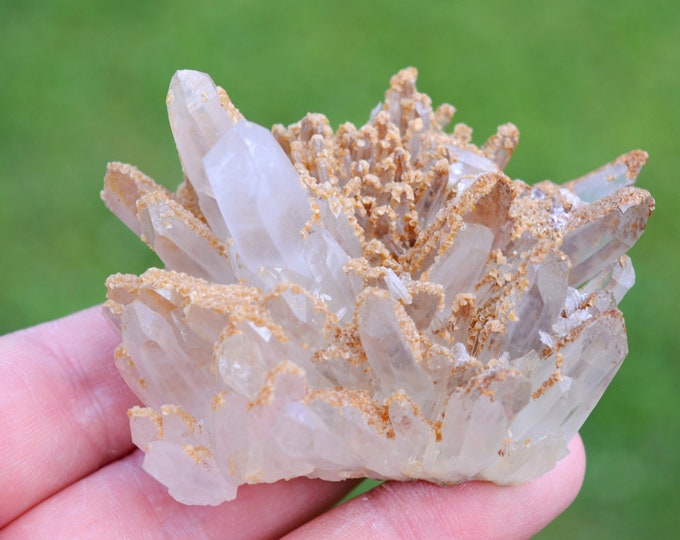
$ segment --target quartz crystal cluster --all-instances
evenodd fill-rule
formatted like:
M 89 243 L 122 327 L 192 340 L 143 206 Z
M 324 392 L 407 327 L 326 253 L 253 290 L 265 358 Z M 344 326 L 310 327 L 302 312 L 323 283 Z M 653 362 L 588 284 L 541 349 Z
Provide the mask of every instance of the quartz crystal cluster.
M 323 114 L 309 114 L 297 123 L 268 130 L 246 120 L 208 74 L 179 70 L 172 79 L 166 104 L 185 179 L 173 194 L 130 165 L 110 163 L 102 196 L 107 206 L 157 253 L 166 268 L 151 268 L 140 276 L 115 274 L 109 278 L 106 310 L 123 336 L 114 358 L 123 377 L 145 406 L 129 410 L 133 442 L 146 453 L 143 468 L 168 487 L 173 497 L 187 504 L 215 504 L 235 498 L 239 485 L 304 476 L 332 480 L 366 476 L 378 479 L 422 479 L 446 485 L 476 478 L 506 484 L 532 479 L 554 467 L 628 353 L 624 321 L 616 306 L 635 281 L 627 251 L 642 233 L 654 203 L 648 192 L 632 186 L 647 155 L 635 150 L 594 172 L 560 186 L 547 180 L 531 186 L 502 174 L 519 138 L 517 128 L 507 123 L 479 148 L 470 142 L 471 129 L 461 123 L 445 132 L 455 110 L 448 104 L 432 110 L 430 98 L 415 89 L 416 69 L 408 68 L 394 76 L 384 99 L 361 128 L 345 122 L 334 132 Z

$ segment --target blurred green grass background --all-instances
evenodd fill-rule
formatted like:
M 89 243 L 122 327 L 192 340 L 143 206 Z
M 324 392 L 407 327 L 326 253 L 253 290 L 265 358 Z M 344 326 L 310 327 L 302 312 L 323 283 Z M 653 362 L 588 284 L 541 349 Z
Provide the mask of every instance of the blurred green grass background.
M 391 75 L 409 64 L 420 69 L 419 89 L 431 95 L 435 105 L 448 100 L 459 109 L 455 119 L 475 127 L 476 142 L 484 141 L 501 122 L 513 121 L 523 134 L 507 173 L 532 183 L 547 178 L 560 182 L 579 176 L 633 148 L 644 148 L 651 156 L 637 183 L 654 194 L 658 206 L 645 235 L 632 252 L 639 281 L 622 304 L 629 332 L 630 353 L 622 369 L 582 431 L 588 453 L 588 471 L 583 491 L 572 507 L 538 537 L 543 538 L 674 538 L 680 528 L 680 460 L 678 306 L 680 194 L 676 177 L 680 120 L 680 4 L 665 0 L 631 1 L 433 1 L 420 3 L 399 1 L 172 1 L 124 0 L 119 2 L 4 0 L 0 3 L 0 308 L 0 335 L 100 302 L 104 296 L 103 281 L 110 272 L 141 272 L 157 259 L 105 209 L 98 197 L 106 161 L 119 160 L 135 164 L 158 181 L 173 188 L 182 178 L 167 120 L 164 99 L 170 77 L 177 68 L 191 68 L 209 72 L 248 118 L 264 125 L 294 122 L 309 111 L 324 112 L 335 126 L 346 119 L 360 125 L 383 95 Z

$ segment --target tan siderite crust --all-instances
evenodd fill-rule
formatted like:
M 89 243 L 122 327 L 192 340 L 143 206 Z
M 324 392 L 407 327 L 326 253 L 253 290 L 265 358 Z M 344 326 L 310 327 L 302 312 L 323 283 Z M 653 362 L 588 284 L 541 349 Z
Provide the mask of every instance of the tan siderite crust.
M 601 266 L 629 268 L 625 250 L 639 237 L 655 204 L 649 193 L 631 185 L 648 156 L 638 149 L 586 177 L 558 186 L 547 180 L 531 187 L 502 173 L 518 142 L 519 133 L 513 124 L 505 124 L 479 148 L 470 142 L 471 128 L 458 123 L 449 134 L 444 131 L 456 111 L 448 103 L 431 112 L 431 98 L 415 90 L 416 69 L 407 67 L 392 78 L 384 104 L 360 129 L 347 122 L 333 131 L 324 115 L 310 114 L 291 126 L 274 125 L 271 133 L 292 162 L 309 197 L 311 217 L 299 233 L 303 238 L 322 227 L 327 216 L 344 216 L 345 229 L 358 243 L 358 251 L 344 262 L 342 270 L 358 291 L 347 315 L 331 310 L 321 295 L 285 280 L 267 290 L 242 278 L 223 284 L 207 268 L 234 266 L 234 247 L 231 238 L 218 238 L 209 225 L 190 177 L 172 194 L 131 165 L 109 163 L 103 193 L 105 203 L 173 269 L 151 269 L 140 276 L 116 274 L 107 279 L 108 299 L 104 307 L 125 334 L 124 310 L 136 301 L 191 334 L 187 369 L 205 370 L 207 376 L 219 381 L 223 344 L 250 323 L 283 345 L 295 340 L 301 350 L 311 350 L 309 365 L 321 372 L 321 384 L 307 383 L 300 404 L 324 403 L 341 411 L 357 410 L 377 435 L 391 440 L 407 432 L 414 418 L 430 431 L 431 445 L 440 444 L 447 434 L 445 426 L 447 397 L 454 394 L 502 401 L 509 418 L 563 380 L 563 354 L 597 319 L 614 332 L 625 333 L 623 319 L 614 302 L 606 303 L 601 296 L 615 285 L 602 272 L 594 274 L 592 257 L 581 248 L 585 238 L 604 245 Z M 385 304 L 392 305 L 396 331 L 418 367 L 435 385 L 446 388 L 423 410 L 406 391 L 380 392 L 379 376 L 367 356 L 360 328 L 366 311 Z M 538 335 L 552 332 L 526 307 L 521 300 L 541 286 L 536 269 L 543 263 L 563 267 L 564 286 L 583 292 L 571 312 L 584 314 L 581 321 L 567 324 L 567 311 L 549 313 L 566 328 L 549 339 Z M 124 378 L 145 404 L 164 404 L 130 410 L 131 419 L 147 419 L 157 431 L 147 436 L 149 443 L 164 438 L 163 420 L 170 415 L 183 419 L 187 433 L 196 434 L 204 423 L 175 403 L 164 403 L 140 372 L 124 340 L 115 356 Z M 453 295 L 440 280 L 446 274 L 445 259 L 463 233 L 477 226 L 494 233 L 481 273 L 465 278 Z M 296 358 L 283 358 L 265 376 L 263 386 L 248 399 L 249 411 L 272 405 L 281 377 L 304 378 L 309 368 L 296 364 Z M 279 318 L 284 300 L 291 295 L 306 299 L 321 336 L 293 335 Z M 183 445 L 184 453 L 203 468 L 228 469 L 235 476 L 239 467 L 230 457 L 226 466 L 210 444 L 197 440 Z M 414 461 L 393 478 L 423 477 L 446 484 L 471 477 L 505 481 L 485 474 L 435 475 L 424 470 Z M 162 222 L 179 225 L 191 236 L 193 253 L 162 232 Z M 533 444 L 532 440 L 513 441 L 510 434 L 495 451 L 501 459 Z M 206 399 L 213 411 L 223 407 L 229 390 L 213 383 Z M 365 465 L 337 473 L 337 478 L 385 475 Z M 484 169 L 451 182 L 451 171 L 479 160 Z M 584 203 L 580 189 L 597 176 L 598 199 Z M 220 87 L 219 101 L 235 123 L 243 118 Z M 526 376 L 524 362 L 550 363 L 538 379 Z M 243 482 L 272 481 L 256 470 L 242 470 Z M 608 174 L 623 186 L 610 192 L 602 184 Z M 628 180 L 607 171 L 622 163 Z M 509 395 L 505 385 L 516 379 L 519 395 Z M 536 336 L 524 339 L 517 328 L 520 323 Z M 344 380 L 356 381 L 355 387 L 336 384 L 340 371 Z M 525 351 L 534 348 L 538 358 L 526 361 Z M 412 411 L 400 419 L 393 414 L 396 408 Z M 601 289 L 587 289 L 597 277 L 603 282 Z M 465 347 L 465 360 L 456 353 L 457 343 Z M 309 476 L 331 477 L 316 468 Z M 192 321 L 200 312 L 200 327 Z M 518 481 L 510 473 L 506 482 Z

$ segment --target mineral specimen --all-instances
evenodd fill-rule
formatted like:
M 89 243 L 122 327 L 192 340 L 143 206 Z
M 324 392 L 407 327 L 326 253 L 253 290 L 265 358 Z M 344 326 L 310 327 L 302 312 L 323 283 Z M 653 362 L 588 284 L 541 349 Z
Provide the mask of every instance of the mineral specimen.
M 160 256 L 166 268 L 109 277 L 106 309 L 123 336 L 115 359 L 123 378 L 145 405 L 129 410 L 133 442 L 145 452 L 144 468 L 167 487 L 174 498 L 187 504 L 215 504 L 235 498 L 239 485 L 303 476 L 333 480 L 367 476 L 378 479 L 424 479 L 444 485 L 477 478 L 508 485 L 534 478 L 554 467 L 628 353 L 624 321 L 616 306 L 634 282 L 633 266 L 625 253 L 642 233 L 654 203 L 648 192 L 632 186 L 647 154 L 636 150 L 588 175 L 560 187 L 547 180 L 530 187 L 501 173 L 518 141 L 518 129 L 508 123 L 479 148 L 470 143 L 471 129 L 459 123 L 450 134 L 443 131 L 455 112 L 449 104 L 432 110 L 430 98 L 415 89 L 416 71 L 411 68 L 394 75 L 384 101 L 361 129 L 346 122 L 334 133 L 324 115 L 311 114 L 287 128 L 277 125 L 271 132 L 244 119 L 225 93 L 204 73 L 180 70 L 172 79 L 166 104 L 186 181 L 172 194 L 130 165 L 109 164 L 102 196 L 107 206 Z

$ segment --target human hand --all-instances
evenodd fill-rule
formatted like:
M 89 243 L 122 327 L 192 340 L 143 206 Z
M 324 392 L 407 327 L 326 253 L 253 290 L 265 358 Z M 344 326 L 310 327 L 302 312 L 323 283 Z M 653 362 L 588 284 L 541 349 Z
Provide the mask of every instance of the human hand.
M 112 357 L 119 338 L 97 307 L 45 324 L 0 337 L 0 523 L 0 539 L 79 538 L 278 538 L 301 539 L 416 538 L 526 538 L 536 533 L 572 503 L 581 486 L 585 468 L 585 456 L 581 440 L 577 436 L 570 445 L 571 454 L 540 479 L 510 488 L 474 481 L 448 488 L 421 482 L 391 482 L 338 507 L 332 508 L 357 482 L 328 482 L 303 478 L 269 484 L 241 486 L 236 500 L 214 507 L 184 506 L 170 497 L 164 488 L 141 469 L 142 453 L 131 444 L 126 409 L 138 403 L 117 372 Z

